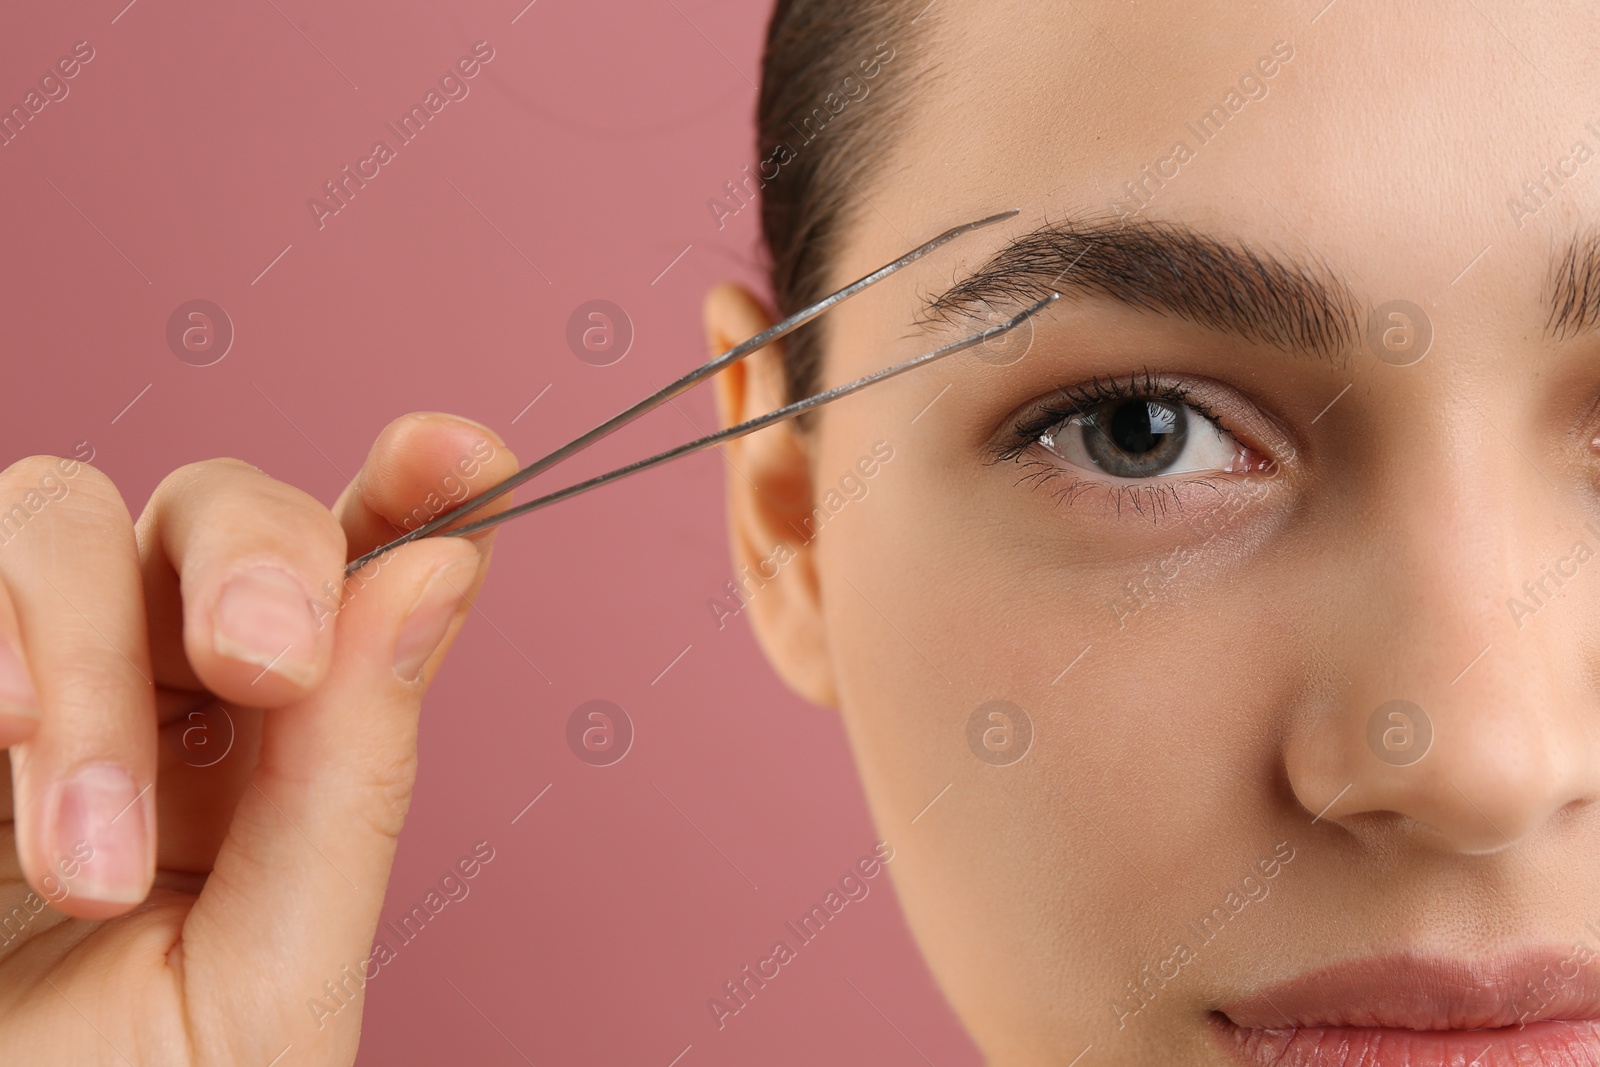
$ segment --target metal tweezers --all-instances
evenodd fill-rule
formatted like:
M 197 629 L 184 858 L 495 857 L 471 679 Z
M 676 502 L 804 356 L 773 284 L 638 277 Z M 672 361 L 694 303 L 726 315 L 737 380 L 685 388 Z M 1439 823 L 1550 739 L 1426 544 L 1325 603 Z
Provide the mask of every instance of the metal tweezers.
M 1055 292 L 998 324 L 873 373 L 709 435 L 517 505 L 495 515 L 451 529 L 444 529 L 471 513 L 751 353 L 779 339 L 828 310 L 957 237 L 1018 215 L 1016 208 L 949 229 L 892 262 L 829 295 L 723 353 L 566 444 L 544 456 L 474 498 L 346 564 L 346 579 L 370 562 L 407 543 L 439 532 L 446 536 L 467 536 L 645 469 L 742 436 L 846 396 L 869 385 L 983 343 L 1013 329 L 1059 297 Z

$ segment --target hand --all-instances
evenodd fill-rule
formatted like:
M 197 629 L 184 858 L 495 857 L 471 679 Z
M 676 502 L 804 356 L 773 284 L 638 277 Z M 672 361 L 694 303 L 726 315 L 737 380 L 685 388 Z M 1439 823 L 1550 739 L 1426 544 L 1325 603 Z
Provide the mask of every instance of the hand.
M 413 541 L 344 582 L 343 564 L 513 473 L 518 464 L 502 441 L 473 422 L 420 413 L 388 425 L 333 508 L 239 460 L 221 459 L 186 465 L 162 480 L 136 524 L 109 478 L 84 464 L 35 456 L 0 472 L 0 745 L 10 749 L 10 772 L 0 772 L 0 1061 L 9 1065 L 344 1065 L 355 1058 L 361 1011 L 358 976 L 368 956 L 414 777 L 419 703 L 484 577 L 493 533 Z M 333 981 L 349 1005 L 320 1020 L 306 1006 Z M 482 509 L 484 517 L 509 507 L 509 494 Z

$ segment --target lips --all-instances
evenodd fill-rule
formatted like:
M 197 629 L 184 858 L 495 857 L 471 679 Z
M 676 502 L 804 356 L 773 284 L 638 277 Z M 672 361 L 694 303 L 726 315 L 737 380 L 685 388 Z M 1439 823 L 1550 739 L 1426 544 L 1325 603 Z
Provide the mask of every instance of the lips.
M 1600 1067 L 1600 955 L 1580 945 L 1569 949 L 1545 949 L 1484 961 L 1441 960 L 1401 955 L 1345 963 L 1308 974 L 1219 1007 L 1212 1016 L 1216 1037 L 1239 1063 L 1253 1067 Z

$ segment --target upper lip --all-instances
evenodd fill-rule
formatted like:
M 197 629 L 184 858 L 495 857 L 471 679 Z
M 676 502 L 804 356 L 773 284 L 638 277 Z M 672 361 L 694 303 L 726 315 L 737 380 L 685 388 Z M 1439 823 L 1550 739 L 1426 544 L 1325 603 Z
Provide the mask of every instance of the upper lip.
M 1586 1020 L 1600 1018 L 1600 952 L 1577 945 L 1567 949 L 1544 947 L 1484 960 L 1462 960 L 1401 954 L 1350 961 L 1303 974 L 1282 984 L 1262 988 L 1217 1009 L 1236 1025 L 1248 1029 L 1298 1029 L 1314 1027 L 1398 1028 L 1416 1030 L 1481 1029 L 1521 1025 L 1545 1020 Z

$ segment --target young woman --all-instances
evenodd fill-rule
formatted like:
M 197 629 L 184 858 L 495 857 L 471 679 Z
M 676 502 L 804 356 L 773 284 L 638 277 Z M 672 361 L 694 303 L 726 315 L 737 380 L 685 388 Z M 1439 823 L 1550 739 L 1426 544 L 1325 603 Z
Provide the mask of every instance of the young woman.
M 1600 538 L 1600 189 L 1590 179 L 1597 24 L 1589 12 L 1434 4 L 1080 6 L 794 0 L 775 12 L 760 95 L 759 191 L 773 264 L 773 301 L 725 285 L 705 304 L 710 346 L 718 351 L 948 226 L 1015 206 L 1021 214 L 913 267 L 719 378 L 722 417 L 731 423 L 965 333 L 1053 290 L 1063 298 L 1016 335 L 730 446 L 729 514 L 736 562 L 765 576 L 747 606 L 768 657 L 795 691 L 842 714 L 906 915 L 948 999 L 993 1064 L 1482 1065 L 1600 1063 L 1599 622 L 1586 610 Z M 417 704 L 487 564 L 489 541 L 425 540 L 403 548 L 331 616 L 302 609 L 348 559 L 387 538 L 452 459 L 491 439 L 495 458 L 469 475 L 479 489 L 515 468 L 491 430 L 433 414 L 396 421 L 333 511 L 237 461 L 205 462 L 173 473 L 135 523 L 110 483 L 91 469 L 35 457 L 3 474 L 3 500 L 73 482 L 0 557 L 0 728 L 12 754 L 21 916 L 0 960 L 0 1042 L 9 1062 L 266 1063 L 291 1041 L 301 1062 L 348 1063 L 359 1023 L 347 1015 L 311 1033 L 298 993 L 359 955 L 371 933 L 411 781 Z M 152 709 L 170 731 L 204 694 L 269 712 L 242 727 L 259 758 L 223 795 L 201 795 L 183 766 L 158 768 Z M 358 892 L 326 899 L 292 863 L 304 835 L 336 844 Z

